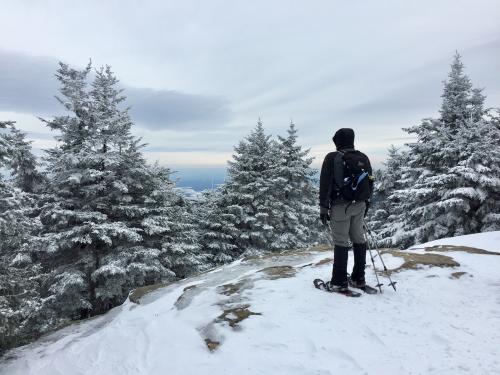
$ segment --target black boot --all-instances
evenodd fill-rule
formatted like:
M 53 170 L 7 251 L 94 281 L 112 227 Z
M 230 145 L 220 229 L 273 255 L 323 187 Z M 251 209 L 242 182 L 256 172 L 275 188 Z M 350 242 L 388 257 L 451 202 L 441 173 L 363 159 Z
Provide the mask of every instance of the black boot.
M 332 274 L 331 285 L 333 286 L 345 288 L 347 289 L 347 272 L 348 250 L 350 248 L 337 245 L 335 245 L 334 250 L 334 258 Z
M 353 243 L 354 261 L 354 265 L 353 270 L 351 276 L 351 280 L 359 286 L 365 286 L 365 269 L 366 261 L 367 243 Z

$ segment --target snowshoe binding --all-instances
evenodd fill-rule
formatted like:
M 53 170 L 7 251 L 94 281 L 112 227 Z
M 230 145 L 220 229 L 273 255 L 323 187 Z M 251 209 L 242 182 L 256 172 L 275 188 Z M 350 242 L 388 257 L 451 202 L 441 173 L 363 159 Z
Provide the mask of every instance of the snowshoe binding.
M 334 285 L 329 281 L 325 283 L 323 280 L 319 279 L 315 279 L 313 282 L 314 286 L 318 289 L 328 292 L 332 293 L 336 293 L 344 295 L 348 297 L 358 297 L 362 294 L 351 290 L 346 286 L 340 286 Z
M 378 293 L 377 289 L 374 288 L 366 284 L 367 283 L 363 280 L 353 280 L 353 279 L 349 277 L 348 282 L 350 287 L 363 290 L 366 294 L 376 294 Z

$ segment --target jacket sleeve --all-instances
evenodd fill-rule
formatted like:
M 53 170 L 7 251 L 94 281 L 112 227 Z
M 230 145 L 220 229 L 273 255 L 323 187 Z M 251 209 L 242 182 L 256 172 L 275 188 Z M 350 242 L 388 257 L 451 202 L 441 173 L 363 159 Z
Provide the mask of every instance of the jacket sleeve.
M 328 209 L 330 208 L 330 204 L 331 194 L 333 186 L 333 165 L 334 153 L 328 153 L 323 162 L 320 175 L 319 203 L 321 207 Z
M 367 169 L 368 169 L 367 171 L 371 177 L 373 174 L 373 172 L 369 158 L 365 155 L 367 159 L 368 165 Z
M 369 174 L 369 181 L 370 191 L 370 195 L 373 195 L 374 189 L 374 181 L 375 179 L 373 175 L 373 172 L 369 158 L 365 155 L 368 163 L 367 170 L 367 171 Z M 370 199 L 368 199 L 368 204 L 370 201 Z

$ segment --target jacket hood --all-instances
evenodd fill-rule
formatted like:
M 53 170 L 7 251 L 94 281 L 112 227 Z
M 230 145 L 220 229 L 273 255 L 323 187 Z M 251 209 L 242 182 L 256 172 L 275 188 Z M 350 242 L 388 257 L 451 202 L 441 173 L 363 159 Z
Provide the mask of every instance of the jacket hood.
M 350 148 L 354 148 L 354 141 L 355 135 L 353 129 L 349 128 L 342 128 L 337 131 L 333 137 L 333 140 L 335 144 L 337 149 L 341 150 L 342 149 Z

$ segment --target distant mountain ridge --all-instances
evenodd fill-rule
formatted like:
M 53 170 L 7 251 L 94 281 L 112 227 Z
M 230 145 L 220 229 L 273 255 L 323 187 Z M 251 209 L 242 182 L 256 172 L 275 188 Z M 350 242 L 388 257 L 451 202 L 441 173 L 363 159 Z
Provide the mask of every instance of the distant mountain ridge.
M 198 167 L 194 168 L 191 167 L 187 168 L 172 168 L 173 172 L 172 179 L 176 182 L 176 186 L 180 188 L 189 188 L 195 191 L 200 192 L 204 190 L 215 188 L 224 182 L 227 175 L 227 171 L 225 167 Z M 320 170 L 314 169 L 316 172 L 316 178 L 319 179 Z

